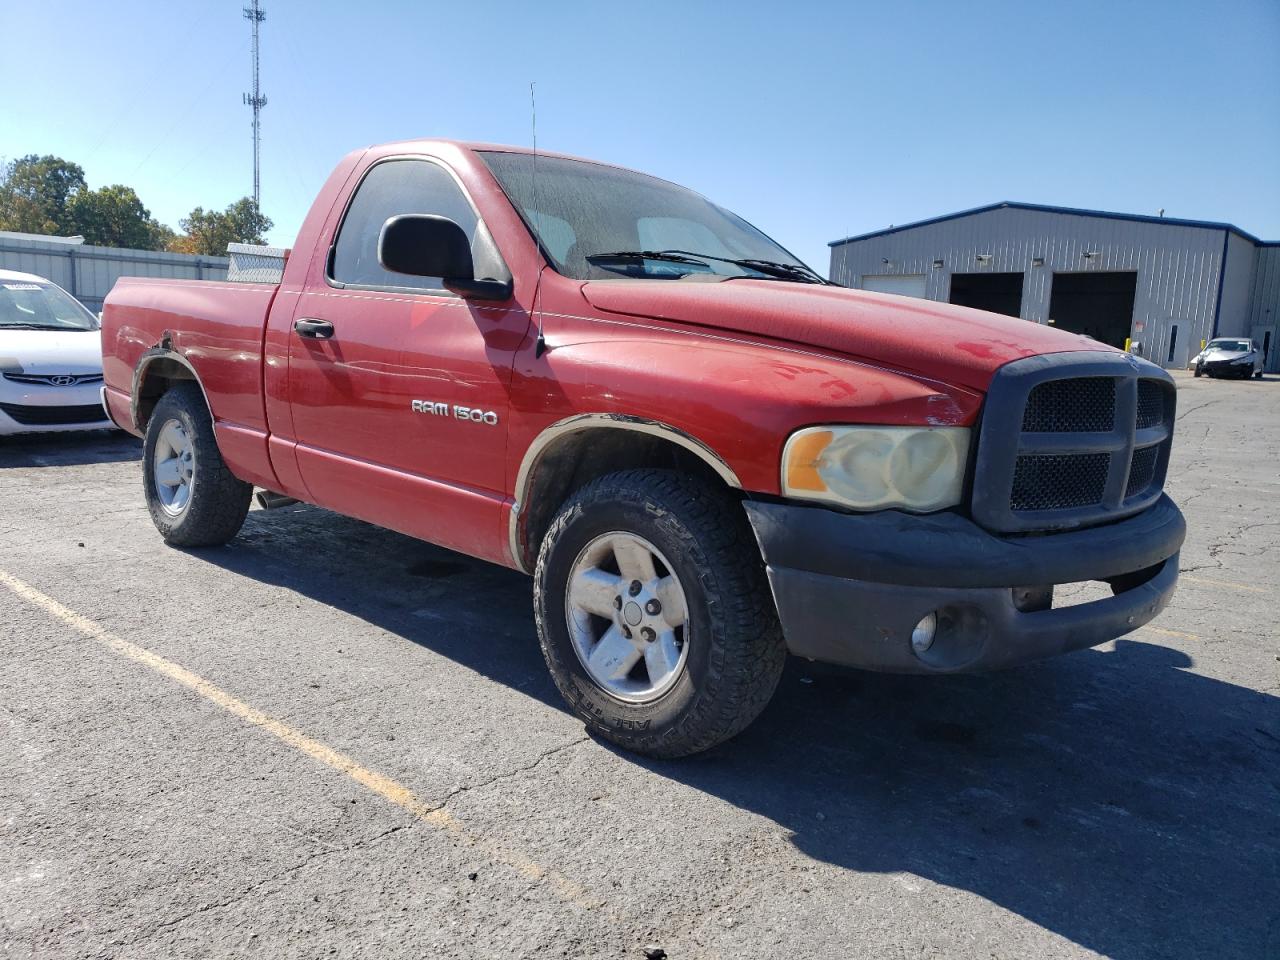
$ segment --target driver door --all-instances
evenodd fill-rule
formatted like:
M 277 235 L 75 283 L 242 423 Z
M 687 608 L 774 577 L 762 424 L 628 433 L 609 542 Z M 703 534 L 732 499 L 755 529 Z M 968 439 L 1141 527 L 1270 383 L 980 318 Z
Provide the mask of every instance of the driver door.
M 385 220 L 401 214 L 435 214 L 453 218 L 474 241 L 479 216 L 452 172 L 437 161 L 418 157 L 385 159 L 368 168 L 329 240 L 317 248 L 332 250 L 325 263 L 313 264 L 309 281 L 297 301 L 290 336 L 288 384 L 299 470 L 314 503 L 477 556 L 489 553 L 478 532 L 500 529 L 504 482 L 508 390 L 515 350 L 528 328 L 528 315 L 513 304 L 468 301 L 442 288 L 440 279 L 390 273 L 377 260 L 378 237 Z

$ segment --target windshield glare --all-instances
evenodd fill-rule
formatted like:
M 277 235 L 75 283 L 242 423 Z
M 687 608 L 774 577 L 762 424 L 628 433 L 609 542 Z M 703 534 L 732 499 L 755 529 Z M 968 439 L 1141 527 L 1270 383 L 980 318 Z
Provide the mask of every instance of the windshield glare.
M 1234 352 L 1248 351 L 1252 348 L 1248 342 L 1236 340 L 1217 340 L 1210 342 L 1207 349 Z
M 697 254 L 734 259 L 767 260 L 804 268 L 804 264 L 743 219 L 687 189 L 650 176 L 590 162 L 537 156 L 537 177 L 534 183 L 534 156 L 526 154 L 484 151 L 480 155 L 523 217 L 560 273 L 578 279 L 615 279 L 628 276 L 661 279 L 767 276 L 749 267 L 715 260 L 697 264 L 645 258 L 588 261 L 588 257 L 609 253 L 677 250 L 696 258 Z
M 71 296 L 53 284 L 30 281 L 0 280 L 0 328 L 9 327 L 67 330 L 97 330 L 97 318 Z

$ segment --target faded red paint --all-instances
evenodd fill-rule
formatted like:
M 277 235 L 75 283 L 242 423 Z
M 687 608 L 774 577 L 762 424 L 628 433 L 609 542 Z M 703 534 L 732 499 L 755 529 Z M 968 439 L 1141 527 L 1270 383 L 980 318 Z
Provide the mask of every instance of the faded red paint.
M 233 472 L 260 485 L 496 562 L 512 564 L 506 524 L 523 455 L 547 426 L 580 413 L 621 414 L 669 425 L 714 450 L 749 491 L 778 494 L 781 447 L 794 429 L 820 423 L 972 424 L 992 375 L 1005 362 L 1034 354 L 1109 349 L 1083 337 L 966 308 L 837 288 L 744 279 L 718 283 L 573 280 L 552 271 L 472 145 L 417 140 L 349 154 L 328 178 L 301 229 L 279 286 L 122 278 L 104 308 L 103 343 L 108 402 L 117 419 L 127 423 L 134 374 L 145 352 L 166 340 L 194 368 L 209 400 L 224 456 Z M 513 297 L 503 304 L 436 294 L 377 293 L 335 289 L 325 281 L 326 260 L 350 190 L 375 160 L 397 155 L 432 156 L 457 173 L 514 275 Z M 477 407 L 498 414 L 497 428 L 410 412 L 414 398 Z M 303 316 L 331 320 L 338 332 L 329 342 L 296 337 L 292 322 Z M 535 357 L 535 292 L 550 350 Z

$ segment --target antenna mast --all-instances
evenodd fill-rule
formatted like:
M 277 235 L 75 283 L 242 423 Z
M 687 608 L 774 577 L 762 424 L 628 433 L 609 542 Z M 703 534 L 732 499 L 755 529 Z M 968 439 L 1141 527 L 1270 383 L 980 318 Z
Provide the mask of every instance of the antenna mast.
M 533 193 L 533 208 L 532 213 L 536 216 L 539 211 L 538 170 L 538 157 L 536 127 L 536 104 L 535 81 L 530 81 L 532 147 L 533 151 L 532 169 Z M 537 335 L 535 347 L 535 357 L 539 358 L 546 352 L 547 348 L 543 323 L 541 276 L 540 272 L 538 285 L 535 292 L 535 308 L 537 315 Z
M 253 198 L 255 207 L 260 207 L 260 109 L 267 104 L 267 98 L 260 93 L 259 74 L 259 26 L 266 18 L 265 11 L 260 8 L 259 0 L 252 0 L 251 6 L 243 8 L 243 17 L 251 22 L 252 36 L 252 94 L 243 94 L 243 103 L 252 107 L 253 113 L 252 129 L 253 133 Z

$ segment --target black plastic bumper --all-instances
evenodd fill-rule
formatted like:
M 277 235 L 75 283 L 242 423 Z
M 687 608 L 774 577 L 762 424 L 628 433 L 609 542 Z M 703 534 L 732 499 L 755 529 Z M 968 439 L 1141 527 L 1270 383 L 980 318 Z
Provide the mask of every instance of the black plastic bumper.
M 1254 364 L 1252 360 L 1246 363 L 1237 363 L 1233 361 L 1219 361 L 1217 362 L 1202 362 L 1200 366 L 1201 372 L 1211 375 L 1226 376 L 1249 377 L 1254 374 Z
M 747 502 L 745 506 L 768 567 L 769 576 L 789 649 L 801 657 L 883 671 L 918 673 L 989 670 L 1096 645 L 1132 631 L 1155 617 L 1171 598 L 1178 574 L 1178 551 L 1185 536 L 1185 524 L 1178 508 L 1164 495 L 1152 507 L 1132 517 L 1104 526 L 1048 535 L 996 536 L 957 514 L 915 516 L 893 511 L 858 516 L 791 504 Z M 1025 589 L 1090 580 L 1108 581 L 1116 593 L 1108 598 L 1074 606 L 1040 609 Z M 930 613 L 937 613 L 938 625 L 933 645 L 924 653 L 914 653 L 910 638 L 915 625 Z

